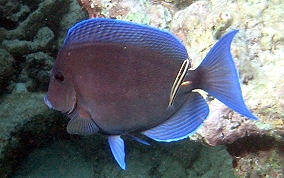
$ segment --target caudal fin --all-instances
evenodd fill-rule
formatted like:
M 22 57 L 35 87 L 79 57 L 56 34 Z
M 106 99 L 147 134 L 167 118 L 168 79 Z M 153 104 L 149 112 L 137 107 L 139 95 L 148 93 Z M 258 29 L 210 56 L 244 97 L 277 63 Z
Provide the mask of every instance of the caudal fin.
M 252 114 L 246 105 L 243 98 L 241 89 L 237 70 L 231 54 L 231 43 L 238 30 L 234 30 L 221 38 L 213 47 L 202 62 L 199 67 L 195 70 L 198 76 L 200 83 L 198 87 L 204 90 L 225 104 L 232 109 L 246 117 L 250 118 L 254 120 L 258 120 L 258 118 Z

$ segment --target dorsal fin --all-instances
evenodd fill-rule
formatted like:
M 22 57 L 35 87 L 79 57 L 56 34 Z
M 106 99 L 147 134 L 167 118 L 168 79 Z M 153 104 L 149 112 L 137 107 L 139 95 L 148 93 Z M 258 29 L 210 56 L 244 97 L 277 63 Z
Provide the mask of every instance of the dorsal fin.
M 89 19 L 78 23 L 68 31 L 68 33 L 64 43 L 64 45 L 86 43 L 94 43 L 98 42 L 111 43 L 118 43 L 124 45 L 135 45 L 139 46 L 153 50 L 163 55 L 176 60 L 186 60 L 188 57 L 186 49 L 182 42 L 175 36 L 171 33 L 167 31 L 158 29 L 153 27 L 120 20 L 104 18 L 95 18 L 93 19 Z

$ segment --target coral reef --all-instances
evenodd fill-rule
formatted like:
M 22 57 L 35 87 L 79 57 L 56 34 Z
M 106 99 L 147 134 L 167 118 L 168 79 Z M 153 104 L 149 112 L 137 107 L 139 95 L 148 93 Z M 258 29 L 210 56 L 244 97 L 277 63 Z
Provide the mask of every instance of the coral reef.
M 23 56 L 21 55 L 27 54 L 27 52 L 45 51 L 50 51 L 52 46 L 51 43 L 52 43 L 54 39 L 54 35 L 52 31 L 47 27 L 42 27 L 37 33 L 34 39 L 30 41 L 24 40 L 12 39 L 14 40 L 4 40 L 1 45 L 1 47 L 8 51 L 8 52 L 18 56 Z
M 35 91 L 40 90 L 44 91 L 49 82 L 50 71 L 53 65 L 53 58 L 46 54 L 46 53 L 41 52 L 37 52 L 35 53 L 31 53 L 27 55 L 24 56 L 25 62 L 23 66 L 23 68 L 18 80 L 24 83 L 27 83 L 27 90 L 32 92 Z M 27 80 L 30 79 L 32 80 Z
M 46 73 L 51 69 L 53 59 L 56 55 L 59 45 L 60 47 L 69 27 L 84 18 L 85 14 L 80 10 L 78 4 L 74 5 L 74 1 L 68 0 L 69 1 L 61 0 L 47 0 L 45 1 L 39 0 L 37 1 L 4 1 L 0 3 L 0 15 L 2 13 L 0 25 L 0 48 L 8 52 L 13 58 L 13 67 L 9 71 L 14 75 L 12 85 L 8 88 L 9 92 L 13 90 L 13 83 L 21 83 L 26 84 L 29 91 L 44 91 L 48 82 Z M 30 69 L 33 70 L 31 66 L 25 69 L 26 63 L 32 63 L 35 61 L 30 61 L 30 55 L 38 53 L 39 52 L 45 53 L 46 57 L 42 57 L 42 60 L 47 59 L 48 63 L 50 63 L 50 67 L 41 67 L 42 72 L 39 71 L 36 75 L 25 75 L 32 72 L 25 71 Z M 3 88 L 9 84 L 9 77 L 3 77 L 5 81 L 2 88 Z M 44 72 L 46 80 L 41 79 Z M 74 6 L 78 8 L 72 12 Z M 0 75 L 2 76 L 9 75 L 7 74 Z M 57 8 L 59 7 L 67 7 L 65 8 Z M 4 65 L 3 69 L 8 65 Z M 39 62 L 37 67 L 40 67 Z M 6 61 L 11 58 L 7 58 Z
M 153 26 L 164 28 L 168 28 L 168 26 L 172 18 L 172 12 L 170 11 L 177 10 L 173 4 L 168 4 L 165 6 L 161 5 L 161 4 L 150 1 L 132 1 L 114 0 L 110 1 L 102 0 L 77 0 L 82 7 L 82 8 L 88 12 L 90 18 L 101 17 L 123 19 L 136 22 L 145 24 L 149 24 Z
M 89 153 L 100 152 L 96 155 L 90 154 L 83 156 L 92 158 L 90 174 L 95 170 L 97 178 L 101 174 L 117 176 L 131 176 L 138 173 L 144 176 L 172 177 L 172 173 L 181 177 L 219 177 L 221 173 L 225 177 L 231 177 L 232 171 L 230 167 L 232 160 L 236 177 L 283 177 L 284 172 L 283 168 L 284 160 L 283 150 L 284 120 L 284 60 L 282 60 L 284 52 L 284 37 L 283 32 L 284 4 L 282 0 L 265 1 L 267 0 L 246 1 L 242 0 L 236 1 L 231 0 L 189 1 L 160 0 L 156 1 L 146 0 L 38 0 L 32 1 L 0 0 L 0 140 L 0 177 L 8 177 L 27 154 L 40 146 L 47 146 L 55 140 L 65 140 L 66 144 L 75 143 L 84 146 L 83 152 Z M 247 104 L 260 119 L 259 121 L 252 121 L 237 114 L 216 100 L 204 94 L 210 106 L 210 115 L 202 127 L 190 139 L 212 146 L 226 145 L 228 152 L 222 147 L 210 148 L 195 144 L 187 140 L 179 146 L 153 143 L 154 148 L 150 148 L 131 143 L 128 164 L 140 166 L 129 168 L 133 170 L 125 173 L 120 171 L 112 161 L 110 152 L 102 152 L 106 147 L 102 137 L 86 140 L 79 137 L 67 135 L 65 129 L 66 119 L 61 115 L 47 109 L 43 102 L 43 92 L 47 90 L 48 76 L 58 49 L 62 45 L 67 31 L 73 24 L 87 17 L 102 17 L 123 19 L 167 29 L 176 34 L 186 45 L 190 57 L 193 63 L 193 68 L 199 64 L 216 41 L 224 34 L 233 29 L 240 29 L 232 45 L 232 52 L 240 72 L 240 79 L 243 84 L 242 88 Z M 225 161 L 226 168 L 222 167 L 222 162 L 214 165 L 217 159 L 215 153 Z M 218 172 L 217 166 L 226 171 Z M 54 148 L 65 149 L 58 145 Z M 167 170 L 176 170 L 170 174 Z M 232 156 L 231 160 L 228 153 Z
M 66 35 L 67 29 L 78 21 L 79 21 L 87 16 L 80 9 L 76 1 L 57 0 L 15 1 L 0 0 L 0 116 L 0 177 L 7 177 L 11 175 L 14 169 L 31 150 L 45 144 L 52 139 L 54 134 L 61 135 L 66 133 L 65 128 L 62 134 L 58 132 L 63 124 L 64 118 L 47 109 L 43 102 L 44 94 L 40 91 L 46 91 L 49 79 L 49 73 L 53 64 L 54 58 L 58 50 L 58 41 L 63 41 L 62 39 Z M 77 10 L 71 11 L 76 6 Z
M 0 84 L 1 88 L 0 89 L 0 93 L 4 92 L 9 83 L 14 72 L 13 69 L 13 64 L 14 60 L 13 56 L 12 56 L 5 50 L 0 48 L 0 80 Z
M 244 138 L 245 139 L 240 139 L 231 144 L 227 145 L 228 150 L 233 157 L 233 165 L 239 177 L 283 177 L 283 167 L 284 157 L 283 152 L 284 146 L 283 142 L 276 141 L 274 138 L 265 135 L 260 137 L 249 136 Z
M 248 163 L 251 157 L 256 158 L 258 153 L 271 155 L 273 152 L 279 153 L 277 145 L 282 145 L 284 132 L 283 127 L 284 115 L 283 98 L 284 72 L 279 68 L 283 68 L 284 64 L 280 56 L 283 56 L 283 47 L 284 43 L 283 34 L 280 33 L 284 27 L 280 24 L 284 14 L 280 9 L 284 7 L 283 1 L 251 1 L 247 2 L 243 1 L 232 2 L 216 1 L 197 1 L 188 7 L 177 12 L 174 16 L 171 25 L 171 30 L 175 32 L 187 44 L 189 55 L 196 67 L 206 54 L 216 39 L 226 32 L 232 29 L 239 29 L 240 31 L 233 43 L 232 50 L 235 60 L 240 72 L 241 81 L 243 82 L 243 91 L 248 105 L 261 120 L 257 122 L 253 122 L 233 112 L 218 101 L 209 99 L 210 107 L 210 114 L 204 125 L 191 139 L 200 141 L 206 144 L 213 146 L 222 144 L 238 146 L 243 149 L 248 148 L 239 146 L 249 144 L 238 140 L 242 138 L 245 139 L 249 136 L 254 139 L 252 142 L 259 143 L 259 139 L 265 143 L 264 136 L 273 139 L 275 144 L 263 152 L 261 146 L 252 152 L 247 151 L 245 157 L 236 159 L 236 163 L 241 167 L 245 162 Z M 252 175 L 262 176 L 271 174 L 276 177 L 276 174 L 272 174 L 271 170 L 276 171 L 278 177 L 283 175 L 283 169 L 276 170 L 273 166 L 275 158 L 265 160 L 271 163 L 260 166 L 256 163 L 251 165 L 245 170 L 236 169 L 236 174 L 245 177 Z M 278 154 L 280 157 L 276 164 L 284 165 L 282 154 Z
M 13 67 L 9 71 L 14 74 L 13 78 L 13 82 L 18 83 L 17 79 L 17 75 L 22 72 L 22 66 L 25 62 L 25 55 L 36 52 L 43 51 L 46 53 L 54 53 L 56 50 L 54 45 L 55 37 L 59 30 L 56 24 L 56 22 L 60 20 L 61 15 L 58 15 L 66 12 L 66 9 L 61 9 L 59 10 L 55 7 L 60 6 L 65 6 L 71 2 L 67 1 L 62 1 L 48 0 L 46 1 L 1 1 L 0 5 L 1 22 L 0 21 L 1 33 L 0 37 L 1 41 L 0 48 L 7 51 L 14 59 L 13 62 Z M 10 84 L 6 81 L 6 85 Z M 12 87 L 9 88 L 12 90 Z
M 12 173 L 12 172 L 24 157 L 32 150 L 51 141 L 55 135 L 64 135 L 65 131 L 65 128 L 60 129 L 63 124 L 64 126 L 64 118 L 57 114 L 49 110 L 42 101 L 44 94 L 38 93 L 18 92 L 10 95 L 1 96 L 0 101 L 1 99 L 0 106 L 1 110 L 0 115 L 1 120 L 0 129 L 0 173 L 1 177 L 9 177 Z M 59 133 L 63 131 L 64 130 L 63 134 Z
M 217 177 L 221 175 L 224 177 L 233 177 L 233 168 L 231 168 L 231 161 L 228 152 L 222 147 L 209 148 L 198 143 L 190 142 L 188 140 L 179 143 L 167 144 L 151 142 L 151 147 L 142 146 L 134 141 L 128 140 L 131 145 L 127 152 L 130 157 L 128 160 L 128 167 L 127 171 L 120 170 L 112 159 L 111 154 L 107 148 L 107 144 L 101 136 L 97 135 L 93 137 L 88 137 L 81 139 L 72 137 L 68 139 L 55 138 L 56 141 L 49 146 L 32 152 L 27 159 L 27 164 L 19 169 L 13 177 L 18 178 L 26 176 L 34 177 L 38 177 L 39 173 L 48 177 L 79 177 L 83 176 L 88 177 L 161 177 L 169 178 L 176 177 Z M 208 158 L 208 154 L 213 155 Z

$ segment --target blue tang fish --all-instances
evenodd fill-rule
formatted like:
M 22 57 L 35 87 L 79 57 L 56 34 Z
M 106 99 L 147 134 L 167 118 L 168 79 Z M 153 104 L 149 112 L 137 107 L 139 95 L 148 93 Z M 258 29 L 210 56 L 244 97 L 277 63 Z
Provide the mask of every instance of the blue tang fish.
M 98 132 L 107 135 L 110 148 L 115 159 L 122 169 L 126 169 L 124 141 L 121 136 L 126 135 L 147 145 L 147 142 L 132 135 L 139 132 L 157 141 L 167 142 L 176 141 L 190 137 L 203 123 L 209 113 L 209 107 L 204 99 L 195 89 L 202 89 L 245 117 L 257 120 L 257 117 L 252 114 L 245 104 L 242 94 L 237 70 L 230 51 L 231 42 L 238 31 L 232 31 L 221 38 L 210 51 L 197 69 L 191 69 L 191 62 L 184 45 L 179 39 L 169 32 L 148 26 L 119 20 L 103 18 L 96 18 L 82 21 L 69 30 L 63 46 L 59 52 L 52 70 L 48 91 L 44 101 L 49 107 L 59 111 L 68 116 L 70 120 L 67 126 L 67 131 L 71 134 L 90 135 Z

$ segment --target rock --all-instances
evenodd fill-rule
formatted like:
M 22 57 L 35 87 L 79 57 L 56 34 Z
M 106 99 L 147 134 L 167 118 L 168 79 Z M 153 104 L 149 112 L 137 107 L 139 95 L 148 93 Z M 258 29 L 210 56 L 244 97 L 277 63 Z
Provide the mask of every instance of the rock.
M 171 30 L 177 34 L 186 44 L 190 57 L 193 61 L 194 67 L 196 67 L 208 52 L 211 47 L 220 36 L 233 29 L 240 29 L 232 45 L 232 53 L 240 73 L 242 83 L 244 84 L 242 88 L 245 100 L 251 110 L 258 116 L 260 120 L 256 122 L 243 117 L 229 109 L 218 101 L 214 100 L 208 102 L 210 106 L 210 114 L 204 124 L 191 139 L 200 141 L 211 146 L 222 145 L 228 145 L 229 148 L 236 147 L 242 149 L 245 154 L 236 154 L 230 150 L 235 162 L 236 168 L 236 174 L 242 177 L 271 175 L 280 177 L 284 174 L 283 169 L 272 165 L 284 163 L 283 155 L 278 153 L 280 149 L 278 145 L 283 145 L 284 101 L 283 93 L 284 79 L 284 63 L 281 56 L 284 56 L 283 45 L 283 36 L 280 32 L 284 30 L 284 26 L 280 24 L 284 18 L 284 14 L 280 7 L 284 7 L 283 1 L 249 1 L 225 2 L 223 1 L 198 1 L 193 3 L 188 7 L 179 11 L 175 14 L 171 24 Z M 266 166 L 260 165 L 256 162 L 250 162 L 250 160 L 257 160 L 260 153 L 270 155 L 274 153 L 278 155 L 279 159 L 275 161 L 275 156 L 268 156 L 273 159 L 266 159 L 267 163 Z M 261 143 L 263 140 L 264 144 L 251 151 L 247 145 Z M 267 138 L 273 141 L 268 149 L 264 150 Z M 251 138 L 249 143 L 244 141 Z M 222 20 L 225 14 L 225 21 Z
M 56 31 L 56 26 L 54 26 L 54 23 L 58 23 L 62 16 L 67 10 L 68 4 L 72 1 L 68 0 L 44 0 L 46 1 L 38 2 L 38 7 L 37 9 L 27 16 L 27 18 L 18 25 L 15 29 L 7 31 L 7 40 L 12 40 L 16 39 L 23 40 L 28 40 L 28 41 L 33 38 L 40 29 L 45 26 L 50 26 L 48 27 L 52 29 L 52 31 Z M 59 7 L 67 7 L 65 8 L 57 8 Z
M 0 94 L 5 91 L 6 88 L 9 84 L 13 74 L 15 73 L 15 71 L 13 67 L 14 58 L 5 50 L 1 48 L 0 49 L 0 86 L 1 86 L 0 90 Z
M 50 76 L 50 72 L 52 68 L 54 59 L 46 54 L 42 52 L 38 52 L 36 53 L 32 53 L 25 56 L 26 61 L 25 66 L 22 72 L 23 78 L 26 74 L 31 81 L 27 87 L 28 91 L 46 91 L 46 86 L 48 85 Z
M 9 177 L 20 162 L 25 156 L 28 153 L 35 148 L 48 142 L 53 140 L 53 135 L 59 134 L 60 129 L 54 129 L 57 127 L 56 121 L 59 125 L 63 124 L 64 119 L 60 118 L 57 114 L 47 108 L 43 101 L 44 94 L 38 93 L 22 93 L 17 93 L 1 96 L 0 109 L 0 116 L 1 120 L 0 129 L 0 177 Z M 65 134 L 65 127 L 64 132 Z
M 61 48 L 63 44 L 69 28 L 76 24 L 78 22 L 82 21 L 82 20 L 87 18 L 88 16 L 86 12 L 82 11 L 81 7 L 79 5 L 76 0 L 74 0 L 70 3 L 70 7 L 68 8 L 68 12 L 63 16 L 61 22 L 60 20 L 59 28 L 60 30 L 58 34 L 57 49 Z
M 51 51 L 53 47 L 54 33 L 47 27 L 42 27 L 38 32 L 33 41 L 19 40 L 18 39 L 12 40 L 4 40 L 1 45 L 1 46 L 9 52 L 15 55 L 19 56 L 33 52 L 41 51 L 43 50 L 47 50 Z
M 18 17 L 16 14 L 17 14 L 20 12 L 22 5 L 21 7 L 21 2 L 17 0 L 1 0 L 0 3 L 0 15 L 1 27 L 3 27 L 10 30 L 11 29 L 15 28 L 18 23 L 19 18 Z
M 150 1 L 144 1 L 146 2 L 141 1 L 137 2 L 137 1 L 128 0 L 127 2 L 120 0 L 107 1 L 91 0 L 77 0 L 82 7 L 82 8 L 88 12 L 90 18 L 99 17 L 122 19 L 139 23 L 151 25 L 156 27 L 165 28 L 169 28 L 169 25 L 172 18 L 172 14 L 175 9 L 174 4 L 168 4 L 165 6 L 161 5 L 162 2 L 157 3 Z
M 0 28 L 0 45 L 2 42 L 6 37 L 6 29 L 4 28 Z

